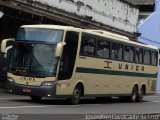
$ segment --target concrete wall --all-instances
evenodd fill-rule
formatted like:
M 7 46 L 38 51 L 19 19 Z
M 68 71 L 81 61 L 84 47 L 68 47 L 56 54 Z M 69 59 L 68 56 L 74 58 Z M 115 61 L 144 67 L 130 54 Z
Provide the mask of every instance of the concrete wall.
M 138 14 L 139 12 L 137 8 L 133 6 L 126 3 L 122 2 L 119 0 L 34 0 L 50 6 L 58 8 L 66 11 L 67 12 L 73 13 L 83 17 L 86 16 L 88 16 L 92 18 L 92 20 L 102 23 L 109 26 L 127 31 L 132 33 L 136 31 L 136 27 L 138 18 Z

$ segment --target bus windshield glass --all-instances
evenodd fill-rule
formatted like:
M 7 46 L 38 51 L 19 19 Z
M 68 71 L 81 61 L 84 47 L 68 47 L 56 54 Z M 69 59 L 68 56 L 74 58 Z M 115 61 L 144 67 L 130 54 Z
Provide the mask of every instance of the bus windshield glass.
M 57 64 L 57 59 L 55 58 L 55 54 L 56 44 L 40 44 L 21 42 L 16 42 L 14 46 L 13 51 L 11 58 L 10 67 L 10 72 L 17 75 L 35 76 L 55 76 L 56 72 Z
M 20 30 L 18 32 L 16 39 L 18 41 L 30 41 L 45 42 L 55 42 L 53 43 L 57 42 L 56 43 L 61 41 L 62 40 L 64 31 L 62 30 L 53 29 L 39 28 L 20 28 Z

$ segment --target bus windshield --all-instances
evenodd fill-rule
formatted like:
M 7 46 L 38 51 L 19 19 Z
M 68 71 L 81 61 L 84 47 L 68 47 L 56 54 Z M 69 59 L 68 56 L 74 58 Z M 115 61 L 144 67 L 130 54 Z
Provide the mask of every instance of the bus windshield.
M 20 28 L 20 30 L 18 32 L 16 39 L 18 41 L 31 41 L 46 42 L 55 42 L 53 43 L 57 42 L 56 43 L 61 41 L 63 36 L 64 31 L 62 30 L 53 29 L 39 28 Z
M 35 76 L 55 76 L 56 72 L 57 64 L 57 60 L 55 57 L 55 52 L 56 44 L 40 44 L 21 42 L 16 42 L 14 46 L 13 51 L 11 58 L 10 67 L 10 72 L 17 75 Z

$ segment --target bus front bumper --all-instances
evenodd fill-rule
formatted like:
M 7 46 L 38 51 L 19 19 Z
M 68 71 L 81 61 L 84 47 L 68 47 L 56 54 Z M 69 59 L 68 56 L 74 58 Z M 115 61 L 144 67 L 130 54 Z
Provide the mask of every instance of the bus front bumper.
M 56 96 L 56 88 L 55 84 L 51 86 L 33 86 L 23 85 L 17 84 L 13 82 L 8 82 L 8 86 L 7 87 L 10 93 L 21 95 L 33 96 L 38 97 L 50 97 L 52 98 Z

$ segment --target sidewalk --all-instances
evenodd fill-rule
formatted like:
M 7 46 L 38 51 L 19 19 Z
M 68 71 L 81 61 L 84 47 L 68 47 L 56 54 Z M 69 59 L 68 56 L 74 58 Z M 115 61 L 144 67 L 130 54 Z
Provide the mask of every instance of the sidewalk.
M 1 82 L 0 80 L 0 91 L 1 93 L 4 92 L 2 93 L 7 92 L 6 86 L 6 82 L 2 80 Z
M 6 93 L 8 91 L 5 89 L 0 88 L 0 92 Z

